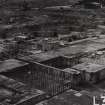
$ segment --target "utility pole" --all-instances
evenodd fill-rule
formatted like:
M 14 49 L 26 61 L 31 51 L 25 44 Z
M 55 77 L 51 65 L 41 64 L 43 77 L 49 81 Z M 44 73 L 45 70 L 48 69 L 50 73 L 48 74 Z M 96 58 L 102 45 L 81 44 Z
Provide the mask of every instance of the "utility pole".
M 100 6 L 102 9 L 103 7 L 104 0 L 99 0 Z

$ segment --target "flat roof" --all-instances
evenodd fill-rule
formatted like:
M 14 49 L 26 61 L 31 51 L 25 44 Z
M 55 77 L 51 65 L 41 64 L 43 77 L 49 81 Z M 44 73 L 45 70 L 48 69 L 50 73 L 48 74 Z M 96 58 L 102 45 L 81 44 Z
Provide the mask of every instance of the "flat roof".
M 42 52 L 42 53 L 33 54 L 28 56 L 18 57 L 19 60 L 31 62 L 41 62 L 51 59 L 58 57 L 59 57 L 59 54 L 54 53 L 56 52 L 48 53 L 47 52 L 45 53 Z
M 70 68 L 65 68 L 67 69 L 63 69 L 62 71 L 73 74 L 79 74 L 80 72 L 74 69 Z
M 105 48 L 105 44 L 99 43 L 89 40 L 87 41 L 82 41 L 77 44 L 70 45 L 67 47 L 61 48 L 59 49 L 46 52 L 42 52 L 38 54 L 34 54 L 27 57 L 23 56 L 25 57 L 20 58 L 18 58 L 26 61 L 28 59 L 39 62 L 51 59 L 57 57 L 67 55 L 71 55 L 83 52 L 88 52 L 95 51 L 100 49 Z
M 27 65 L 29 64 L 25 62 L 24 62 L 14 59 L 7 59 L 9 60 L 1 61 L 0 64 L 0 72 L 7 72 L 5 71 L 11 70 L 15 68 L 20 67 Z
M 73 69 L 81 71 L 92 72 L 97 72 L 105 69 L 105 66 L 103 65 L 101 65 L 93 63 L 81 63 L 83 64 L 79 64 L 77 65 L 72 67 Z
M 74 90 L 71 90 L 67 91 L 59 95 L 54 97 L 51 99 L 41 102 L 38 104 L 35 105 L 92 105 L 93 101 L 91 97 L 90 99 L 90 97 L 79 92 Z

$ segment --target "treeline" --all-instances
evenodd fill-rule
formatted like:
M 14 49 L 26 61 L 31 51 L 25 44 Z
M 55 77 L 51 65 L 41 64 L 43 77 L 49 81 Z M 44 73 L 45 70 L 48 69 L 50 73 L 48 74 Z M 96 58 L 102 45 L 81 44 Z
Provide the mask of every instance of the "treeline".
M 6 6 L 10 7 L 14 6 L 18 7 L 16 6 L 24 4 L 24 2 L 27 2 L 31 7 L 36 8 L 42 8 L 47 6 L 51 6 L 62 5 L 68 5 L 69 4 L 69 0 L 0 0 L 0 5 L 2 6 Z

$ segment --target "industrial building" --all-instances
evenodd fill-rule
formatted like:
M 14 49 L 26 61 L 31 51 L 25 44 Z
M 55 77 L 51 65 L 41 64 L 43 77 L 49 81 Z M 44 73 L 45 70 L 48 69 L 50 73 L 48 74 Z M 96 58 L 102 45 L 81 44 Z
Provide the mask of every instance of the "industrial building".
M 7 77 L 12 78 L 23 83 L 28 85 L 28 87 L 30 87 L 38 89 L 43 91 L 48 94 L 48 95 L 53 96 L 68 89 L 72 87 L 73 85 L 72 86 L 73 82 L 71 80 L 64 76 L 64 72 L 60 72 L 58 69 L 51 67 L 43 65 L 43 64 L 33 62 L 35 63 L 27 65 L 26 65 L 22 67 L 17 67 L 13 69 L 5 71 L 2 71 L 1 74 L 6 76 Z M 13 74 L 15 73 L 16 75 Z
M 91 63 L 81 63 L 83 64 L 79 64 L 73 67 L 72 68 L 79 71 L 83 74 L 82 76 L 83 80 L 84 80 L 94 83 L 99 81 L 100 80 L 104 79 L 104 74 L 105 76 L 104 71 L 105 73 L 105 69 L 104 65 L 102 65 Z

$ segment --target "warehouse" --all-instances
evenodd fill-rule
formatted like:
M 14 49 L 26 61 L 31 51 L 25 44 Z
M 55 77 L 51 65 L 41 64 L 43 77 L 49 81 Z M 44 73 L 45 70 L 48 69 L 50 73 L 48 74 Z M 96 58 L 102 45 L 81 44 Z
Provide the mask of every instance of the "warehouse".
M 2 72 L 1 74 L 7 76 L 7 77 L 12 78 L 28 85 L 29 87 L 36 88 L 43 91 L 47 93 L 48 95 L 53 96 L 70 88 L 73 86 L 71 80 L 68 80 L 70 79 L 64 77 L 64 75 L 65 73 L 60 71 L 59 69 L 51 67 L 38 63 L 34 62 L 35 63 L 31 64 L 27 67 L 27 66 L 11 70 L 11 71 L 6 72 Z
M 92 63 L 81 63 L 83 64 L 79 64 L 77 65 L 72 67 L 72 68 L 81 72 L 83 80 L 90 81 L 88 82 L 94 83 L 98 82 L 103 79 L 105 79 L 104 74 L 105 76 L 105 66 L 103 65 L 96 64 Z

